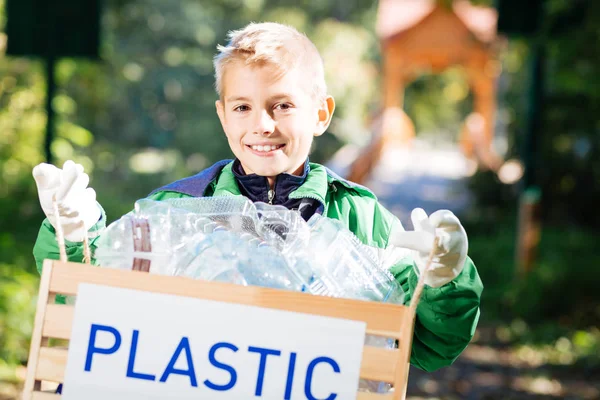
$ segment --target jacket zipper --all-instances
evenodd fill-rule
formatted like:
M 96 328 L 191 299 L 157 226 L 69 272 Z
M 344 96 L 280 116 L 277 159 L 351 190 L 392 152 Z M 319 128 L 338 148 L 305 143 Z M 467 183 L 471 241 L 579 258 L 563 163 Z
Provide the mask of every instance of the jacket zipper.
M 268 203 L 271 205 L 273 205 L 273 201 L 275 196 L 275 191 L 273 189 L 269 189 L 268 194 Z
M 272 190 L 269 184 L 267 184 L 268 191 L 267 193 L 268 199 L 268 203 L 272 206 L 275 198 L 275 194 L 276 194 L 274 189 L 275 189 L 277 181 L 277 177 L 275 177 L 275 180 L 273 184 L 273 188 Z

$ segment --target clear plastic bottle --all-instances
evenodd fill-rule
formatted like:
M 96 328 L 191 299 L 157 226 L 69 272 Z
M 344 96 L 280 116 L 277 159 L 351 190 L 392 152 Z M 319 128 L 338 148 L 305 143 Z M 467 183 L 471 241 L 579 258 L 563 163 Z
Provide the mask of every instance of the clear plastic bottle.
M 140 200 L 133 211 L 109 226 L 98 241 L 95 256 L 99 265 L 112 268 L 131 269 L 141 265 L 149 272 L 166 275 L 183 275 L 198 279 L 226 281 L 247 285 L 255 285 L 303 291 L 319 295 L 388 302 L 401 302 L 403 298 L 402 290 L 387 270 L 381 268 L 373 251 L 362 243 L 338 221 L 315 214 L 307 224 L 297 212 L 262 203 L 252 203 L 241 195 L 212 198 L 175 199 L 164 201 Z
M 355 235 L 346 229 L 339 221 L 316 215 L 310 219 L 309 224 L 311 231 L 309 246 L 312 256 L 313 269 L 320 274 L 315 281 L 315 286 L 321 288 L 327 288 L 332 294 L 344 297 L 385 302 L 390 301 L 399 302 L 403 301 L 403 293 L 401 288 L 389 272 L 380 267 L 376 256 L 370 248 L 362 244 Z

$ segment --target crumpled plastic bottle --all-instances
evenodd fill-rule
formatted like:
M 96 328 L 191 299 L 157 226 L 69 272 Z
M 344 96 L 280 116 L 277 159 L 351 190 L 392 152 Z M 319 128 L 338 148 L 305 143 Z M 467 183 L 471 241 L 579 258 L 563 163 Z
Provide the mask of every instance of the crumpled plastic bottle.
M 95 256 L 98 264 L 109 268 L 131 269 L 142 264 L 148 272 L 167 275 L 182 275 L 198 279 L 229 279 L 235 283 L 293 289 L 321 295 L 387 302 L 402 303 L 404 294 L 391 274 L 380 266 L 373 249 L 362 244 L 354 234 L 345 228 L 341 222 L 316 214 L 306 223 L 298 212 L 262 203 L 253 203 L 241 196 L 176 199 L 163 201 L 141 200 L 137 202 L 134 210 L 108 226 L 96 243 Z M 216 264 L 224 270 L 238 270 L 225 278 L 217 273 Z
M 307 248 L 311 250 L 304 255 L 312 273 L 310 282 L 312 293 L 340 297 L 387 302 L 402 303 L 404 297 L 401 288 L 389 272 L 380 267 L 374 250 L 361 243 L 356 236 L 346 229 L 340 221 L 335 220 L 318 215 L 314 215 L 308 222 L 310 229 L 310 238 Z

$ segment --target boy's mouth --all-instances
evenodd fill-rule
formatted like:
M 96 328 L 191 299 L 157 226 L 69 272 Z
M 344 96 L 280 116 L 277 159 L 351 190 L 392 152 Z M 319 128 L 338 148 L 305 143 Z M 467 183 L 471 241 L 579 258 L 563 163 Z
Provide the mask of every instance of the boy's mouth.
M 279 144 L 277 145 L 247 145 L 245 146 L 249 148 L 255 152 L 265 154 L 271 153 L 281 149 L 286 145 L 284 144 Z

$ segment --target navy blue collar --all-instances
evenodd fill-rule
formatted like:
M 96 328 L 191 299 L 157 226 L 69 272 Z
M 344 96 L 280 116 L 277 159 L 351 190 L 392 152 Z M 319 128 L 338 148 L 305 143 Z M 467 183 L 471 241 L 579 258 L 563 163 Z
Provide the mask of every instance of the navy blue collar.
M 325 205 L 313 197 L 290 199 L 289 194 L 300 187 L 306 180 L 310 170 L 308 158 L 304 166 L 304 171 L 302 175 L 281 174 L 277 176 L 275 182 L 273 204 L 281 205 L 291 210 L 298 210 L 303 218 L 308 221 L 313 214 L 323 214 Z M 151 194 L 162 191 L 170 191 L 185 194 L 189 196 L 198 197 L 204 196 L 207 188 L 218 177 L 222 170 L 232 160 L 223 160 L 193 176 L 182 179 L 155 190 Z M 240 189 L 240 193 L 254 202 L 260 202 L 269 203 L 268 194 L 270 189 L 267 178 L 254 174 L 246 175 L 239 161 L 235 160 L 232 166 L 232 171 Z M 333 174 L 329 170 L 327 174 Z
M 251 174 L 247 175 L 238 159 L 233 162 L 232 171 L 238 183 L 241 193 L 254 202 L 262 202 L 269 203 L 269 193 L 270 187 L 267 177 Z M 283 205 L 289 208 L 289 194 L 300 187 L 305 181 L 310 170 L 310 166 L 307 159 L 304 165 L 304 170 L 302 175 L 295 175 L 284 173 L 276 176 L 273 191 L 274 197 L 271 202 L 273 204 Z M 291 201 L 296 202 L 296 200 Z

